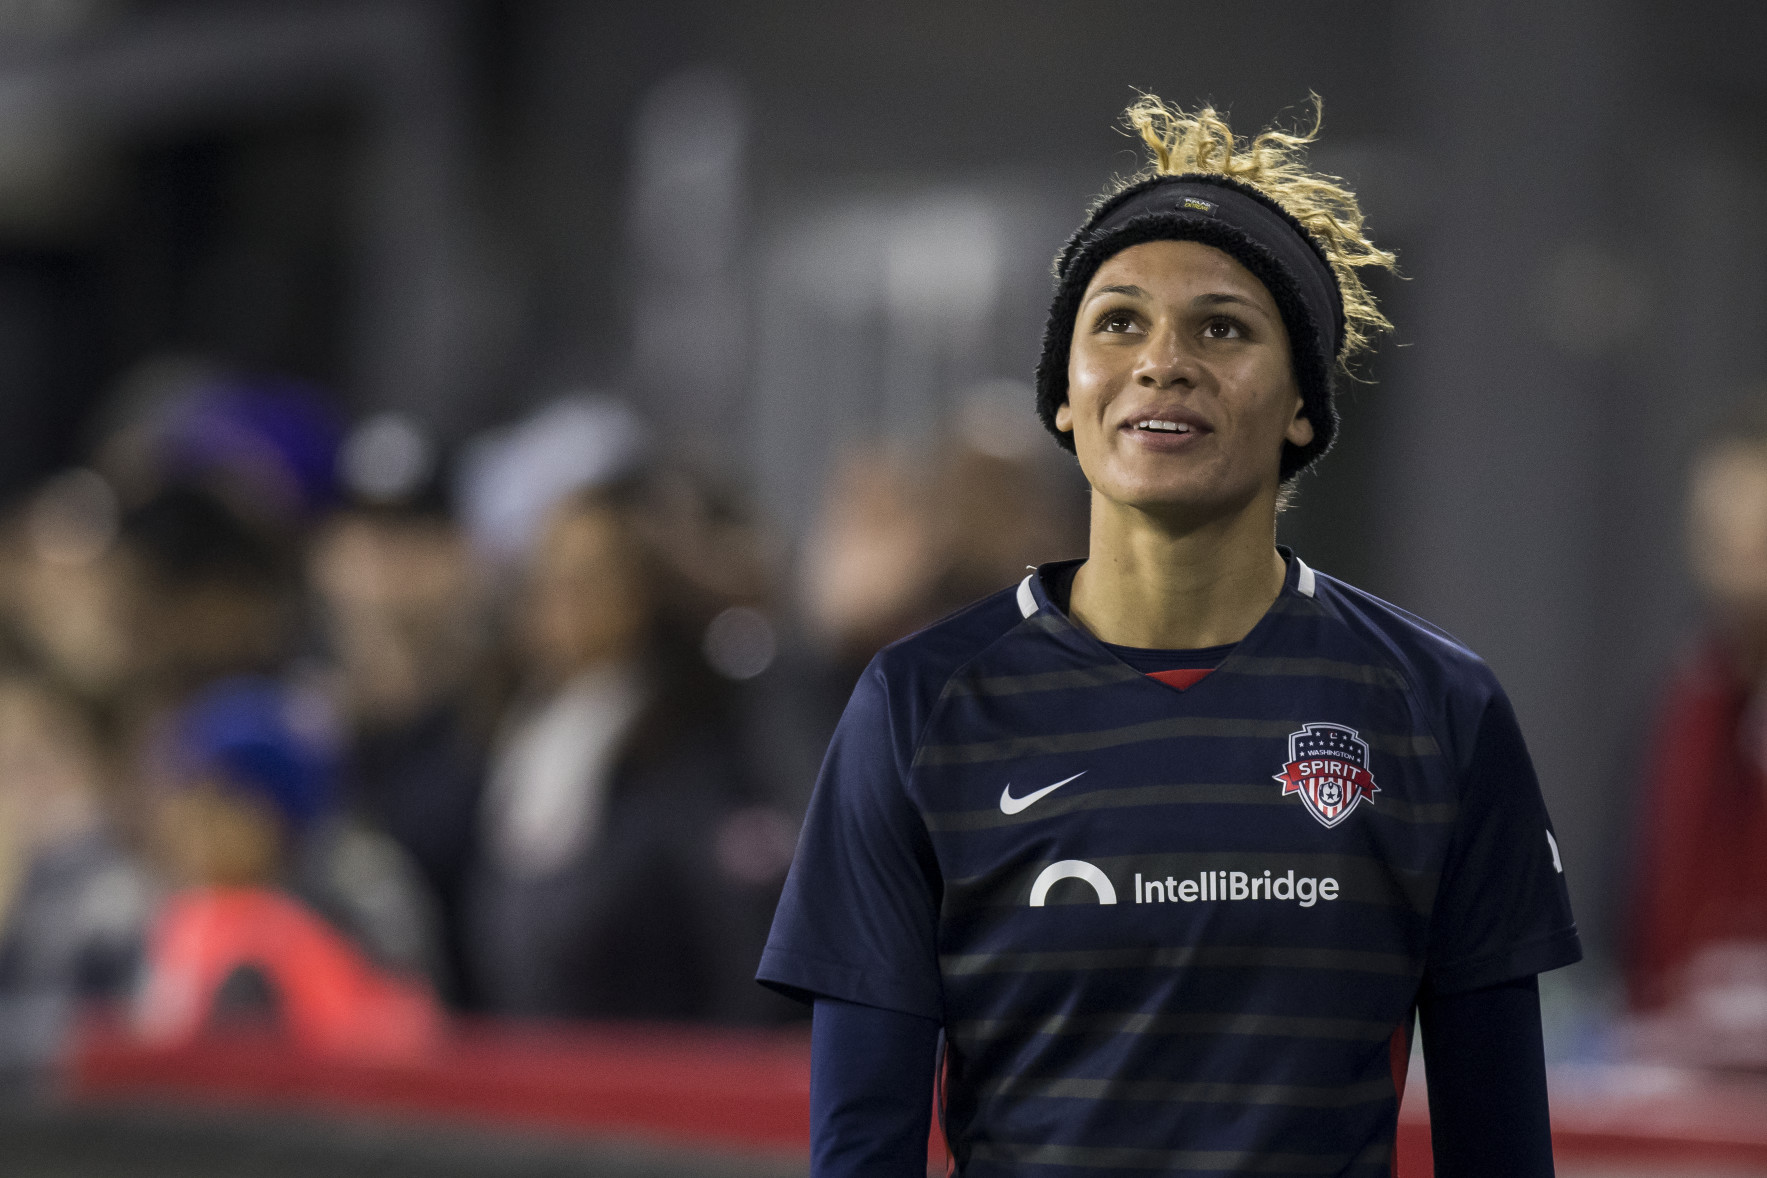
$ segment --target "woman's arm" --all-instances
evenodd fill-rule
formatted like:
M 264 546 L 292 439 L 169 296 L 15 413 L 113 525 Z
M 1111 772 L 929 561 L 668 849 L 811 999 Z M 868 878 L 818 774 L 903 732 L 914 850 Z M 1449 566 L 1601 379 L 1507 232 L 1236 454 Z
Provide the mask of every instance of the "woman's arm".
M 1537 979 L 1531 974 L 1522 979 L 1464 993 L 1426 997 L 1420 1004 L 1436 1178 L 1552 1178 L 1553 1167 Z
M 925 1178 L 939 1026 L 934 1019 L 820 997 L 814 1003 L 811 1082 L 812 1178 Z

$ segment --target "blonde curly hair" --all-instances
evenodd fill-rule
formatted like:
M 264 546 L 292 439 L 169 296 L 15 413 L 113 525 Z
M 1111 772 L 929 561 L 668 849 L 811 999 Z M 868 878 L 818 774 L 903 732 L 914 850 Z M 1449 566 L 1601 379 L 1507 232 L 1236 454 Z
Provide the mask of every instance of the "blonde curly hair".
M 1118 182 L 1104 199 L 1158 176 L 1197 173 L 1220 175 L 1258 189 L 1292 215 L 1322 249 L 1341 290 L 1345 324 L 1340 361 L 1341 366 L 1371 349 L 1374 336 L 1393 328 L 1357 272 L 1367 266 L 1397 272 L 1396 255 L 1373 244 L 1358 199 L 1341 178 L 1316 172 L 1306 164 L 1306 148 L 1317 139 L 1324 105 L 1317 94 L 1310 95 L 1312 126 L 1296 133 L 1267 128 L 1249 140 L 1236 136 L 1225 118 L 1209 105 L 1192 114 L 1169 105 L 1153 94 L 1144 94 L 1124 112 L 1125 127 L 1145 144 L 1152 158 L 1148 168 Z

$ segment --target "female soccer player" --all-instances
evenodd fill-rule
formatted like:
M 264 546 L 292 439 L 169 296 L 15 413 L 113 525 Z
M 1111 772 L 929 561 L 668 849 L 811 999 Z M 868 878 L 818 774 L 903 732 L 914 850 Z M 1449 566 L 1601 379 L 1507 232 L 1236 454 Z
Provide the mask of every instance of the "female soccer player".
M 1148 171 L 1101 200 L 1062 251 L 1038 375 L 1038 413 L 1092 485 L 1088 558 L 1055 564 L 879 653 L 855 691 L 826 759 L 759 975 L 764 983 L 813 1001 L 813 1172 L 818 1175 L 921 1175 L 938 1036 L 944 1034 L 942 1116 L 958 1172 L 967 1175 L 1151 1173 L 1389 1174 L 1414 1011 L 1421 1014 L 1439 1175 L 1524 1178 L 1552 1173 L 1535 975 L 1581 957 L 1549 820 L 1511 708 L 1488 668 L 1455 640 L 1411 615 L 1312 569 L 1273 540 L 1284 489 L 1331 445 L 1333 374 L 1387 324 L 1356 272 L 1394 260 L 1368 239 L 1355 195 L 1305 164 L 1306 135 L 1266 131 L 1247 144 L 1211 109 L 1188 115 L 1147 97 L 1128 112 L 1154 159 Z

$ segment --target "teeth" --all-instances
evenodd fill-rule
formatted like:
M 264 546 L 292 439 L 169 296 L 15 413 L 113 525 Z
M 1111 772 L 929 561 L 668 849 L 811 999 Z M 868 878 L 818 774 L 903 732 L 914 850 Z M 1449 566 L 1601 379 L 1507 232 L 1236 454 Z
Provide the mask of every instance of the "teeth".
M 1186 424 L 1170 421 L 1155 419 L 1139 423 L 1137 428 L 1141 429 L 1167 432 L 1186 433 L 1192 432 L 1191 427 Z

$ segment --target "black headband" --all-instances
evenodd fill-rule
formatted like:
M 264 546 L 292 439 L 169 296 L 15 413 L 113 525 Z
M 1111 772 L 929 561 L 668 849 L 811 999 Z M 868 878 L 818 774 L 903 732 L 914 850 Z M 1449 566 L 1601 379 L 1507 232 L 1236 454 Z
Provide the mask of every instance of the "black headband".
M 1054 429 L 1054 412 L 1066 398 L 1068 352 L 1079 303 L 1087 284 L 1106 259 L 1132 246 L 1154 240 L 1192 240 L 1219 248 L 1240 262 L 1270 290 L 1287 328 L 1296 378 L 1315 437 L 1307 447 L 1284 446 L 1280 475 L 1286 481 L 1329 448 L 1337 427 L 1330 374 L 1345 338 L 1341 290 L 1320 246 L 1291 215 L 1259 190 L 1220 175 L 1196 173 L 1157 177 L 1131 187 L 1102 204 L 1068 242 L 1056 261 L 1057 285 L 1037 372 L 1039 415 L 1064 448 L 1073 449 L 1072 435 Z

